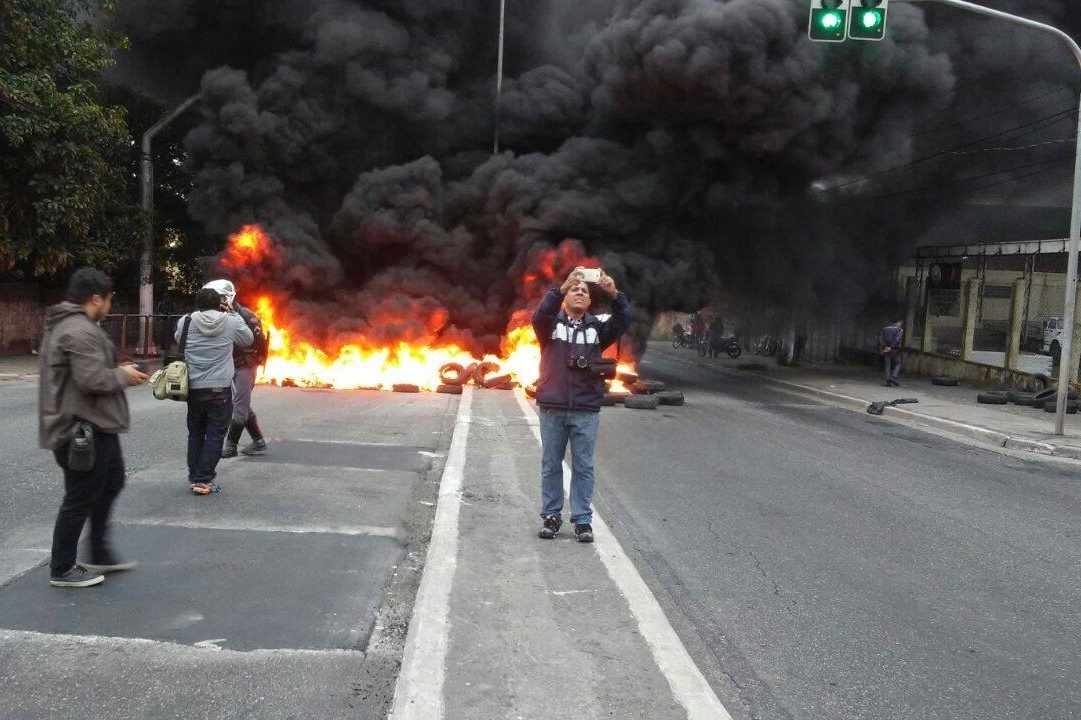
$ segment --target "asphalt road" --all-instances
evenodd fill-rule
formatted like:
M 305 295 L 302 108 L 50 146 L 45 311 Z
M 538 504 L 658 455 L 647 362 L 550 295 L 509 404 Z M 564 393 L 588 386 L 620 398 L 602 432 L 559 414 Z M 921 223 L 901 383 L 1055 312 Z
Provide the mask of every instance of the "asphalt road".
M 602 415 L 598 507 L 647 579 L 692 654 L 734 717 L 851 719 L 926 718 L 1081 718 L 1081 488 L 1077 471 L 1059 465 L 1011 458 L 782 392 L 738 372 L 720 373 L 654 354 L 645 358 L 641 374 L 686 391 L 687 406 L 653 411 L 613 410 Z
M 254 399 L 272 447 L 265 457 L 223 460 L 218 467 L 222 493 L 201 498 L 188 492 L 184 458 L 186 439 L 183 404 L 153 400 L 145 387 L 129 391 L 134 428 L 123 437 L 129 481 L 115 512 L 115 544 L 120 555 L 141 560 L 135 571 L 109 576 L 103 585 L 83 590 L 50 589 L 46 564 L 61 485 L 60 473 L 49 454 L 36 448 L 36 381 L 0 381 L 2 477 L 5 496 L 0 508 L 0 718 L 384 718 L 391 700 L 427 535 L 458 399 L 443 395 L 258 388 Z
M 646 355 L 642 373 L 686 392 L 687 406 L 649 411 L 605 409 L 598 452 L 597 507 L 647 581 L 691 655 L 733 717 L 773 719 L 1080 718 L 1081 490 L 1070 466 L 1008 457 L 775 390 L 740 372 L 718 373 L 687 362 Z M 0 718 L 383 718 L 390 702 L 458 399 L 449 396 L 259 388 L 255 402 L 273 443 L 265 458 L 222 461 L 222 494 L 200 499 L 185 492 L 183 405 L 152 400 L 144 389 L 131 396 L 136 426 L 124 440 L 131 483 L 118 504 L 116 533 L 120 550 L 143 560 L 139 569 L 82 592 L 48 588 L 44 566 L 59 494 L 59 473 L 46 453 L 36 449 L 36 382 L 0 381 L 0 473 L 6 493 L 0 508 Z M 549 676 L 607 677 L 592 671 L 587 649 L 594 648 L 612 687 L 593 710 L 620 707 L 619 697 L 655 693 L 654 713 L 671 715 L 672 700 L 618 604 L 594 613 L 587 590 L 605 573 L 581 545 L 536 541 L 535 478 L 538 449 L 527 434 L 509 446 L 501 434 L 522 426 L 521 410 L 510 393 L 490 393 L 477 398 L 463 506 L 462 546 L 484 550 L 461 558 L 462 585 L 450 604 L 466 617 L 482 611 L 508 578 L 487 578 L 497 566 L 533 573 L 519 604 L 494 608 L 502 623 L 451 639 L 450 677 L 493 690 L 483 701 L 496 709 L 504 686 L 568 707 L 563 690 L 491 665 L 502 655 L 475 651 L 485 639 L 512 655 L 520 649 L 506 632 L 597 616 L 601 636 L 582 639 L 569 669 L 554 638 Z M 514 607 L 547 608 L 551 615 L 506 616 Z

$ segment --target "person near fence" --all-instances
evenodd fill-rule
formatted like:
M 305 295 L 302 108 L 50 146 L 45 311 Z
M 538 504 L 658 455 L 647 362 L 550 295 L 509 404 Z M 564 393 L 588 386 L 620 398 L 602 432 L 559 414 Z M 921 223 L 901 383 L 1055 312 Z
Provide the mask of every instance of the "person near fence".
M 243 319 L 252 332 L 254 339 L 249 346 L 234 345 L 233 356 L 235 371 L 232 387 L 233 407 L 231 420 L 222 453 L 222 458 L 232 458 L 238 455 L 238 444 L 246 428 L 253 441 L 239 452 L 245 455 L 251 456 L 263 454 L 267 447 L 264 434 L 251 406 L 251 402 L 259 366 L 265 363 L 268 351 L 268 340 L 259 317 L 249 309 L 241 305 L 238 300 L 235 286 L 230 280 L 220 279 L 208 283 L 203 287 L 213 289 L 219 293 L 224 311 L 233 310 Z
M 898 379 L 901 369 L 901 352 L 903 336 L 903 321 L 898 320 L 884 327 L 880 332 L 879 341 L 880 352 L 883 358 L 885 386 L 900 386 Z
M 201 288 L 195 296 L 195 311 L 178 321 L 175 337 L 178 344 L 186 334 L 185 360 L 188 366 L 189 388 L 187 403 L 187 419 L 188 437 L 187 462 L 190 488 L 195 494 L 206 495 L 221 490 L 216 481 L 216 469 L 221 456 L 227 428 L 232 414 L 232 384 L 235 368 L 233 361 L 233 345 L 250 346 L 254 339 L 252 331 L 237 313 L 222 310 L 221 294 L 210 288 Z
M 132 364 L 117 365 L 115 346 L 98 324 L 110 313 L 114 283 L 103 271 L 83 267 L 74 273 L 67 287 L 66 300 L 49 308 L 39 355 L 39 442 L 42 448 L 51 450 L 64 475 L 64 495 L 54 527 L 50 564 L 50 584 L 57 587 L 80 588 L 101 584 L 105 573 L 131 569 L 135 561 L 119 559 L 109 544 L 109 515 L 125 483 L 125 466 L 118 434 L 128 432 L 131 417 L 124 390 L 148 379 Z M 88 562 L 76 563 L 78 541 L 88 518 L 90 522 Z

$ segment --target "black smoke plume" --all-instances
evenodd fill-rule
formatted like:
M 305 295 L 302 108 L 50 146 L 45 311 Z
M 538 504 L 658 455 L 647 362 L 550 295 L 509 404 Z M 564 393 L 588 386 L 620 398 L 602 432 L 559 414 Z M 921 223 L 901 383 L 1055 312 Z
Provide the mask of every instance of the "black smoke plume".
M 878 43 L 815 44 L 806 38 L 807 4 L 790 0 L 655 0 L 507 2 L 506 78 L 499 106 L 500 153 L 492 155 L 498 2 L 494 0 L 170 0 L 122 2 L 121 25 L 133 38 L 133 55 L 122 69 L 132 80 L 173 93 L 179 84 L 200 82 L 202 122 L 186 139 L 195 186 L 189 210 L 211 232 L 225 235 L 248 223 L 260 223 L 283 247 L 287 258 L 273 284 L 290 293 L 311 336 L 327 343 L 343 337 L 453 338 L 479 350 L 494 351 L 512 313 L 534 299 L 523 278 L 539 273 L 545 253 L 570 238 L 609 269 L 644 317 L 661 309 L 690 310 L 720 296 L 750 307 L 777 307 L 827 315 L 859 307 L 918 235 L 949 210 L 961 163 L 916 162 L 956 143 L 955 136 L 925 132 L 935 123 L 957 120 L 956 104 L 975 115 L 1001 110 L 985 132 L 1039 118 L 1045 103 L 1019 104 L 1021 95 L 1043 92 L 1065 105 L 1076 87 L 1064 54 L 1015 29 L 972 32 L 980 21 L 901 2 L 891 5 L 887 39 Z M 1003 2 L 997 5 L 1060 22 L 1076 22 L 1065 1 Z M 912 204 L 911 189 L 931 185 L 934 201 Z

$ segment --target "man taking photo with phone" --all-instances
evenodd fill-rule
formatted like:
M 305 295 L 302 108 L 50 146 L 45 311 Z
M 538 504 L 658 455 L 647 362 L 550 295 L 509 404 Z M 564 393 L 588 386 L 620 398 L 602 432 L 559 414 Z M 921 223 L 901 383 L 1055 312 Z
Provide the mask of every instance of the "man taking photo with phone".
M 576 541 L 593 542 L 591 503 L 594 489 L 594 451 L 599 424 L 599 415 L 605 390 L 604 378 L 615 366 L 602 360 L 602 353 L 626 331 L 632 320 L 631 306 L 625 295 L 617 290 L 614 280 L 601 270 L 577 267 L 560 287 L 551 289 L 544 297 L 532 316 L 532 323 L 542 350 L 536 398 L 539 409 L 542 450 L 541 483 L 541 527 L 539 537 L 546 539 L 554 538 L 561 526 L 564 498 L 562 462 L 569 442 L 572 459 L 571 496 L 571 520 L 574 524 Z M 596 277 L 595 287 L 611 299 L 612 313 L 604 321 L 588 312 L 592 303 L 591 290 L 587 278 Z

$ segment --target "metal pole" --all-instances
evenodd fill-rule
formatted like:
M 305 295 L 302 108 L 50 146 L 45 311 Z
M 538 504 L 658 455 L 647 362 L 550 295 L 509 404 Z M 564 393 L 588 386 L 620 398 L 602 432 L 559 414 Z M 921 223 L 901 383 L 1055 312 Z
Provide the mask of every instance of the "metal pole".
M 151 149 L 151 142 L 154 136 L 199 99 L 198 94 L 189 98 L 144 133 L 141 141 L 140 186 L 141 204 L 144 220 L 144 234 L 140 265 L 139 309 L 140 315 L 149 316 L 153 314 L 153 255 L 154 245 L 153 222 L 153 169 Z M 139 344 L 144 347 L 150 347 L 145 328 Z
M 1075 168 L 1074 172 L 1065 306 L 1064 311 L 1064 335 L 1060 351 L 1059 382 L 1057 391 L 1055 427 L 1054 434 L 1063 436 L 1070 375 L 1072 367 L 1072 351 L 1077 294 L 1078 254 L 1081 247 L 1081 98 L 1079 98 L 1078 132 L 1075 145 Z M 1067 34 L 1058 28 L 1032 20 L 982 6 L 963 0 L 896 0 L 902 2 L 937 2 L 1045 32 L 1055 35 L 1069 46 L 1081 69 L 1081 47 Z
M 500 122 L 499 103 L 501 92 L 503 74 L 504 52 L 505 10 L 505 4 L 506 0 L 500 0 L 500 11 L 498 41 L 498 49 L 497 72 L 494 108 L 494 131 L 493 154 L 499 154 L 499 142 Z

